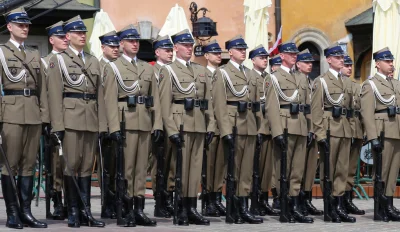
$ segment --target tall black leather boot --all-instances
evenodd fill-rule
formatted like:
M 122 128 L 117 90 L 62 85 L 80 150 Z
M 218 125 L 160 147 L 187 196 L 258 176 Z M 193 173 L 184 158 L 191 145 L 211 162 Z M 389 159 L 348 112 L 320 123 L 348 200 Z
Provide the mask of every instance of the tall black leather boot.
M 64 184 L 67 202 L 68 214 L 68 227 L 78 228 L 80 227 L 79 212 L 78 204 L 78 200 L 80 201 L 76 187 L 73 180 L 71 176 L 64 175 Z
M 266 214 L 267 215 L 274 216 L 278 216 L 280 215 L 280 211 L 279 209 L 275 209 L 270 206 L 268 201 L 269 199 L 269 193 L 267 192 L 262 192 L 260 196 L 260 202 L 259 200 L 260 207 L 262 207 Z M 262 214 L 261 216 L 263 216 Z
M 215 192 L 211 192 L 207 194 L 205 199 L 207 203 L 206 204 L 206 211 L 204 216 L 215 217 L 220 217 L 219 211 L 216 207 L 217 201 L 216 195 L 218 194 Z
M 298 205 L 300 210 L 304 216 L 308 216 L 308 211 L 306 207 L 305 200 L 306 202 L 306 193 L 302 190 L 300 190 L 299 193 L 299 199 L 298 204 L 300 205 Z
M 388 204 L 390 204 L 394 212 L 395 212 L 399 215 L 400 215 L 400 211 L 393 205 L 393 197 L 388 197 Z
M 142 196 L 138 196 L 134 197 L 134 210 L 135 220 L 137 225 L 148 226 L 155 226 L 157 225 L 156 221 L 152 220 L 146 216 L 144 212 L 143 212 L 145 200 L 146 199 Z
M 185 197 L 182 197 L 180 202 L 178 202 L 178 215 L 176 224 L 180 226 L 189 226 L 188 212 L 187 210 L 189 206 L 189 199 Z
M 356 222 L 356 218 L 348 215 L 343 208 L 343 196 L 335 196 L 335 207 L 337 215 L 339 216 L 342 222 L 347 222 L 354 223 Z
M 165 196 L 165 207 L 168 212 L 172 215 L 174 214 L 174 191 L 168 191 L 167 190 L 168 194 L 169 195 Z
M 168 195 L 163 193 L 160 194 L 156 192 L 153 195 L 155 200 L 154 213 L 154 217 L 163 218 L 170 218 L 171 216 L 171 215 L 166 208 L 166 200 L 168 197 Z
M 1 178 L 1 183 L 3 195 L 6 207 L 7 219 L 6 223 L 6 227 L 11 228 L 18 229 L 22 229 L 23 225 L 20 219 L 18 205 L 14 190 L 12 187 L 10 176 L 6 175 L 2 175 Z
M 393 196 L 387 196 L 388 201 L 387 204 L 385 211 L 387 216 L 389 219 L 389 220 L 396 221 L 400 221 L 400 215 L 396 213 L 393 207 Z
M 101 210 L 101 218 L 117 219 L 114 203 L 115 203 L 115 196 L 109 192 L 104 192 L 104 201 Z
M 219 211 L 219 215 L 222 216 L 226 216 L 226 207 L 221 203 L 222 201 L 222 192 L 216 192 L 215 195 L 216 193 L 216 197 L 215 206 L 218 211 Z
M 323 215 L 323 211 L 322 210 L 318 210 L 312 203 L 312 192 L 310 191 L 304 191 L 305 195 L 305 205 L 307 210 L 309 214 L 314 215 Z
M 279 209 L 280 211 L 280 199 L 276 188 L 272 188 L 271 190 L 273 198 L 273 200 L 272 207 L 275 209 Z
M 47 224 L 39 221 L 35 218 L 34 217 L 31 212 L 31 202 L 33 198 L 32 194 L 33 186 L 33 176 L 19 176 L 17 186 L 19 198 L 21 206 L 20 213 L 20 218 L 23 224 L 33 228 L 47 228 Z
M 92 216 L 91 209 L 90 196 L 91 198 L 91 176 L 86 176 L 88 177 L 79 177 L 78 180 L 80 190 L 82 198 L 86 205 L 86 209 L 85 211 L 85 206 L 79 198 L 80 212 L 80 221 L 82 226 L 99 227 L 104 227 L 105 223 L 101 221 L 97 220 Z
M 65 218 L 64 209 L 62 201 L 62 192 L 60 191 L 56 191 L 53 198 L 53 203 L 54 211 L 52 215 L 53 220 L 64 220 Z
M 364 215 L 365 213 L 365 211 L 364 210 L 360 210 L 353 202 L 353 196 L 352 191 L 345 191 L 344 198 L 344 207 L 347 213 L 351 214 L 360 215 Z
M 188 219 L 190 224 L 203 225 L 209 225 L 210 223 L 210 221 L 203 217 L 197 210 L 197 197 L 185 197 L 187 202 L 188 202 L 187 209 L 188 215 Z
M 312 218 L 310 217 L 306 217 L 306 216 L 302 214 L 301 208 L 299 202 L 300 201 L 299 196 L 292 196 L 291 199 L 291 213 L 293 217 L 297 222 L 302 223 L 312 223 L 314 222 Z
M 257 218 L 252 214 L 248 211 L 247 197 L 244 197 L 240 196 L 239 198 L 238 196 L 239 202 L 239 213 L 241 218 L 246 222 L 252 224 L 259 224 L 263 223 L 263 219 L 261 218 Z

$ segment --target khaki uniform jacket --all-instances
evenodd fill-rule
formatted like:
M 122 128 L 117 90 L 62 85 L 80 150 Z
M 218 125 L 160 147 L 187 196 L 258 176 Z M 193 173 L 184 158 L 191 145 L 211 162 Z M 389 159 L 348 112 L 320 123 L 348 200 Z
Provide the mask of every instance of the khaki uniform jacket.
M 53 131 L 61 131 L 68 129 L 80 131 L 99 132 L 107 132 L 107 126 L 104 105 L 102 84 L 100 73 L 100 67 L 97 58 L 85 52 L 85 63 L 69 48 L 60 54 L 63 58 L 68 72 L 71 78 L 78 77 L 83 73 L 81 67 L 86 70 L 88 76 L 85 77 L 83 82 L 80 86 L 74 87 L 67 82 L 62 70 L 59 67 L 57 56 L 53 56 L 49 61 L 48 76 L 48 80 L 49 86 L 48 91 L 50 107 L 50 114 Z M 63 98 L 63 93 L 82 93 L 95 94 L 97 89 L 97 100 L 87 100 L 75 98 Z
M 383 128 L 383 122 L 384 120 L 385 132 L 385 138 L 400 139 L 399 128 L 398 120 L 394 117 L 389 118 L 387 112 L 378 113 L 374 112 L 378 110 L 383 110 L 387 109 L 387 105 L 382 104 L 376 97 L 370 85 L 369 81 L 373 82 L 377 88 L 379 92 L 384 99 L 388 99 L 392 96 L 396 94 L 395 89 L 397 82 L 393 82 L 393 87 L 391 82 L 387 81 L 377 74 L 375 76 L 364 82 L 362 86 L 361 95 L 361 111 L 365 132 L 366 130 L 367 140 L 369 141 L 378 138 L 380 133 Z
M 212 83 L 213 73 L 207 68 L 206 67 L 207 80 L 208 80 L 210 84 L 210 89 L 211 97 L 212 99 Z M 217 136 L 221 135 L 220 134 L 220 131 L 217 125 L 215 127 L 215 133 L 213 133 Z M 210 100 L 209 104 L 213 104 L 212 100 L 211 102 Z M 213 107 L 214 109 L 216 108 L 214 107 Z M 209 122 L 206 123 L 209 124 Z M 214 115 L 215 117 L 215 114 Z
M 129 93 L 123 90 L 117 80 L 114 72 L 109 63 L 106 66 L 104 74 L 105 75 L 104 92 L 107 119 L 110 133 L 112 133 L 120 130 L 120 120 L 122 120 L 122 110 L 124 110 L 127 130 L 145 131 L 162 130 L 162 126 L 160 110 L 160 103 L 158 87 L 153 68 L 148 63 L 141 60 L 136 60 L 137 68 L 135 69 L 133 64 L 123 57 L 120 57 L 113 62 L 116 66 L 126 86 L 130 86 L 137 80 L 139 87 L 135 92 Z M 136 107 L 128 108 L 126 101 L 118 102 L 118 98 L 124 98 L 131 95 L 142 96 L 153 96 L 154 107 L 146 109 L 145 104 L 136 104 Z M 151 118 L 153 112 L 155 119 L 153 124 Z
M 306 104 L 310 104 L 310 108 L 311 106 L 312 93 L 314 90 L 313 88 L 314 84 L 314 80 L 308 77 L 304 77 L 306 78 L 307 92 L 307 97 Z M 307 124 L 307 125 L 309 132 L 314 133 L 312 119 L 312 114 L 311 113 L 307 115 L 306 114 Z
M 348 109 L 351 107 L 352 99 L 352 85 L 345 81 L 342 81 L 341 78 L 337 78 L 329 71 L 324 74 L 316 78 L 314 82 L 314 90 L 312 95 L 311 106 L 313 126 L 313 129 L 318 142 L 319 141 L 326 138 L 326 131 L 328 128 L 328 117 L 329 119 L 331 136 L 343 138 L 352 138 L 352 132 L 349 121 L 346 117 L 346 115 L 342 115 L 338 118 L 332 118 L 332 111 L 325 111 L 324 108 L 329 108 L 334 106 L 327 99 L 325 91 L 322 86 L 321 79 L 325 79 L 328 89 L 330 95 L 333 100 L 337 100 L 342 92 L 344 95 L 343 100 L 340 105 L 342 107 Z
M 16 46 L 9 41 L 0 47 L 3 51 L 8 70 L 13 76 L 17 76 L 22 70 L 26 69 L 24 65 L 25 63 L 28 68 L 26 72 L 26 83 L 24 78 L 16 83 L 10 81 L 7 77 L 4 70 L 5 68 L 0 62 L 1 78 L 1 83 L 4 90 L 22 90 L 26 88 L 37 91 L 37 96 L 26 97 L 21 95 L 10 95 L 1 97 L 1 110 L 0 121 L 2 122 L 14 124 L 26 124 L 35 125 L 50 122 L 48 100 L 44 69 L 41 64 L 39 52 L 26 47 L 25 52 L 26 55 L 25 60 L 22 53 Z
M 213 77 L 212 89 L 213 95 L 213 102 L 215 109 L 215 114 L 220 132 L 220 136 L 223 137 L 229 134 L 232 134 L 232 129 L 235 124 L 235 119 L 236 117 L 237 135 L 257 135 L 259 129 L 261 125 L 256 123 L 261 121 L 262 115 L 261 111 L 253 114 L 252 109 L 248 108 L 246 112 L 238 112 L 237 106 L 227 105 L 227 101 L 235 101 L 258 102 L 261 100 L 259 95 L 260 91 L 257 86 L 257 79 L 251 74 L 251 70 L 245 68 L 246 76 L 229 61 L 227 64 L 220 67 L 214 72 Z M 224 69 L 227 73 L 236 91 L 241 91 L 244 86 L 248 85 L 248 94 L 240 98 L 235 96 L 229 88 L 227 82 L 223 76 L 220 69 Z
M 357 82 L 353 80 L 352 81 L 352 88 L 353 98 L 352 107 L 354 111 L 360 111 L 361 107 L 361 85 Z M 362 139 L 364 134 L 363 129 L 362 120 L 354 115 L 354 116 L 351 121 L 352 132 L 353 134 L 353 138 Z
M 289 109 L 280 108 L 280 106 L 286 105 L 290 105 L 290 102 L 283 100 L 276 91 L 271 80 L 268 84 L 268 87 L 266 101 L 266 107 L 267 117 L 271 126 L 271 133 L 273 138 L 283 134 L 283 131 L 286 125 L 286 118 L 287 121 L 288 134 L 307 136 L 308 130 L 306 117 L 303 112 L 299 112 L 299 114 L 291 115 Z M 298 91 L 298 97 L 291 103 L 306 104 L 307 96 L 307 84 L 304 77 L 297 74 L 290 74 L 281 68 L 280 67 L 277 71 L 270 74 L 275 76 L 279 83 L 281 89 L 284 94 L 289 97 L 292 96 L 296 89 Z
M 180 61 L 176 60 L 174 62 L 167 64 L 160 69 L 160 98 L 162 113 L 162 118 L 168 137 L 179 133 L 179 125 L 183 122 L 185 132 L 196 132 L 198 133 L 215 132 L 215 123 L 213 107 L 211 103 L 210 85 L 206 78 L 206 69 L 201 65 L 191 62 L 193 73 L 184 65 Z M 203 111 L 198 107 L 194 107 L 194 109 L 190 111 L 185 111 L 183 104 L 174 104 L 174 100 L 183 100 L 184 98 L 205 99 L 209 101 L 208 110 Z M 172 75 L 166 67 L 167 65 L 171 67 L 180 83 L 183 88 L 187 88 L 191 83 L 195 83 L 196 93 L 193 91 L 188 94 L 180 93 L 172 81 L 173 79 Z M 208 126 L 206 123 L 208 121 Z
M 257 80 L 257 87 L 259 91 L 259 93 L 261 104 L 265 104 L 266 97 L 267 93 L 267 84 L 266 80 L 268 79 L 268 84 L 270 77 L 268 73 L 264 79 L 258 72 L 253 69 L 252 71 L 251 69 L 251 73 Z M 260 134 L 269 135 L 271 134 L 270 129 L 270 125 L 267 117 L 266 114 L 262 114 L 262 105 L 261 108 L 260 108 L 262 116 L 259 129 L 258 132 Z

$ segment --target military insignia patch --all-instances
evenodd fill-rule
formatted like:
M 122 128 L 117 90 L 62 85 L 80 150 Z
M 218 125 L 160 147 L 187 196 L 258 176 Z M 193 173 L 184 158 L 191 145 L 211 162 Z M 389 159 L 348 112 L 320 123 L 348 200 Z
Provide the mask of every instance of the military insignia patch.
M 202 74 L 199 74 L 200 77 L 204 77 L 206 75 Z
M 49 66 L 50 68 L 54 68 L 54 62 L 50 62 Z
M 13 75 L 15 75 L 17 73 L 17 69 L 15 68 L 11 68 L 11 70 L 10 70 Z
M 164 75 L 161 73 L 160 72 L 159 78 L 159 82 L 160 82 L 164 79 Z
M 217 74 L 213 75 L 212 79 L 212 83 L 216 82 L 217 80 L 217 75 L 215 75 Z
M 76 81 L 77 79 L 77 75 L 73 74 L 70 76 L 73 81 Z
M 270 82 L 265 82 L 265 87 L 268 88 L 270 84 L 268 83 Z
M 40 73 L 40 69 L 38 67 L 36 70 L 37 75 L 38 74 Z

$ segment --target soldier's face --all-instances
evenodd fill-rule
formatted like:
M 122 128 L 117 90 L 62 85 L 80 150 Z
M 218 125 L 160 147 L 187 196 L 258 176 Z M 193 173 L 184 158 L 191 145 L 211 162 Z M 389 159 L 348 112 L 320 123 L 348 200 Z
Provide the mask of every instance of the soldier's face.
M 205 56 L 206 60 L 212 65 L 214 66 L 218 66 L 221 62 L 222 61 L 221 54 L 222 53 L 206 53 Z
M 77 47 L 81 48 L 85 46 L 86 42 L 86 32 L 82 31 L 77 31 L 75 32 L 68 32 L 66 35 L 66 37 L 72 46 Z
M 132 57 L 136 56 L 136 55 L 139 51 L 140 43 L 139 45 L 139 40 L 130 40 L 124 39 L 122 40 L 121 40 L 120 44 L 123 50 L 128 56 Z
M 192 56 L 193 48 L 193 44 L 189 43 L 178 43 L 174 45 L 174 49 L 178 58 L 182 59 L 186 61 L 190 60 L 191 56 Z
M 330 56 L 328 57 L 327 58 L 327 62 L 329 63 L 330 67 L 336 71 L 340 71 L 343 68 L 344 64 L 344 57 L 342 56 Z
M 349 77 L 351 76 L 352 72 L 352 66 L 351 64 L 347 64 L 346 66 L 345 64 L 341 70 L 341 73 L 346 76 Z
M 387 76 L 394 72 L 393 60 L 380 60 L 376 62 L 376 66 L 379 72 Z
M 265 70 L 268 64 L 268 56 L 257 56 L 252 59 L 253 66 L 258 70 Z
M 246 59 L 246 49 L 244 48 L 233 48 L 229 49 L 229 54 L 234 61 L 240 64 Z
M 271 70 L 274 71 L 275 71 L 280 68 L 280 65 L 273 65 L 272 67 L 271 65 Z
M 26 24 L 16 23 L 11 22 L 7 24 L 7 29 L 9 30 L 12 37 L 18 40 L 23 40 L 27 39 L 29 31 L 29 24 Z
M 294 67 L 292 66 L 296 63 L 297 55 L 296 53 L 280 53 L 280 56 L 282 60 L 282 64 L 283 64 L 289 68 Z
M 66 50 L 68 46 L 68 41 L 66 37 L 67 36 L 58 36 L 54 35 L 49 38 L 50 45 L 51 43 L 53 47 L 53 50 L 60 52 Z
M 161 48 L 157 48 L 155 52 L 157 58 L 161 60 L 161 62 L 166 63 L 168 63 L 172 61 L 173 55 L 173 49 L 171 48 L 172 49 Z
M 118 58 L 119 54 L 119 46 L 114 46 L 102 45 L 101 48 L 102 46 L 103 55 L 106 59 L 110 60 L 114 60 L 114 59 Z
M 296 63 L 296 65 L 298 69 L 301 73 L 303 73 L 307 75 L 312 71 L 312 62 L 304 62 L 300 61 Z

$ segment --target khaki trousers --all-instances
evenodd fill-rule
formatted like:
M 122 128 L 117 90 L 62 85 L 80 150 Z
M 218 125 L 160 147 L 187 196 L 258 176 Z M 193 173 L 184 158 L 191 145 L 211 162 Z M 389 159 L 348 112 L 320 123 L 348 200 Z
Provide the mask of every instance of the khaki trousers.
M 63 153 L 64 157 L 68 163 L 62 162 L 64 165 L 63 169 L 64 171 L 64 175 L 71 176 L 87 177 L 92 175 L 92 169 L 94 161 L 94 156 L 96 151 L 98 139 L 98 133 L 94 132 L 83 131 L 79 131 L 68 129 L 66 129 L 63 141 Z
M 207 191 L 210 192 L 221 192 L 222 190 L 226 169 L 225 155 L 223 151 L 223 143 L 219 136 L 214 136 L 211 142 L 207 151 Z
M 362 139 L 354 139 L 354 143 L 351 147 L 350 151 L 349 164 L 348 176 L 347 178 L 346 191 L 352 191 L 352 189 L 354 185 L 354 180 L 356 175 L 359 157 L 360 157 L 360 152 L 362 147 L 363 141 Z
M 36 155 L 39 150 L 41 130 L 41 125 L 31 125 L 15 124 L 3 123 L 3 130 L 1 131 L 4 153 L 5 151 L 13 176 L 32 176 L 36 163 Z M 10 175 L 4 165 L 2 169 L 2 175 Z
M 273 145 L 272 147 L 273 141 L 271 137 L 272 136 L 268 136 L 266 141 L 262 144 L 261 150 L 260 161 L 260 168 L 259 168 L 261 180 L 261 191 L 263 192 L 267 192 L 271 189 L 273 180 L 272 177 L 274 164 L 273 149 Z
M 302 136 L 289 134 L 288 136 L 287 165 L 286 176 L 288 180 L 289 184 L 289 196 L 298 196 L 304 171 L 304 167 L 306 151 L 306 136 Z M 279 146 L 274 146 L 275 159 L 276 163 L 275 164 L 276 176 L 280 179 L 280 171 L 281 169 L 280 165 L 281 161 L 281 156 L 282 152 Z M 280 185 L 278 181 L 276 185 L 278 195 L 280 192 Z
M 349 155 L 351 140 L 350 138 L 345 138 L 331 137 L 330 140 L 330 178 L 332 182 L 333 187 L 332 194 L 334 196 L 343 196 L 346 186 L 347 179 L 348 175 L 349 165 Z M 325 159 L 323 150 L 321 152 L 320 174 L 321 178 L 321 188 L 323 189 L 324 165 Z
M 317 168 L 318 164 L 318 145 L 315 139 L 313 141 L 308 149 L 307 147 L 307 151 L 306 155 L 304 172 L 303 179 L 303 185 L 304 191 L 312 191 L 312 187 L 314 183 Z

